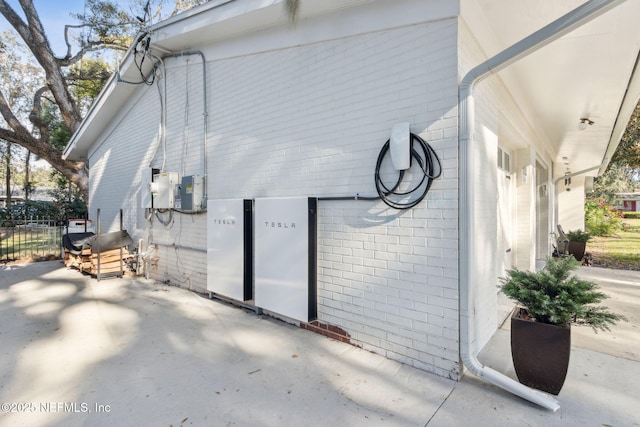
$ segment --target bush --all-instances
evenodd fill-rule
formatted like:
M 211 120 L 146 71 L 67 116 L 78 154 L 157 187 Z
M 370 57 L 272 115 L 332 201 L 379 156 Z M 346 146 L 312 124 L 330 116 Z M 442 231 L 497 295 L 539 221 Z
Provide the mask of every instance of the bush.
M 25 221 L 39 219 L 46 219 L 54 221 L 59 225 L 65 225 L 68 218 L 85 218 L 87 214 L 87 209 L 85 204 L 80 199 L 72 202 L 52 202 L 28 200 L 22 203 L 13 205 L 6 208 L 0 208 L 0 226 L 11 226 L 14 221 Z
M 550 258 L 543 269 L 537 272 L 522 271 L 515 268 L 507 270 L 507 278 L 500 278 L 501 284 L 501 289 L 505 295 L 527 309 L 530 315 L 534 317 L 538 322 L 559 325 L 575 324 L 591 326 L 595 331 L 602 330 L 607 330 L 619 320 L 627 320 L 624 317 L 611 312 L 605 306 L 596 305 L 608 297 L 604 293 L 600 292 L 597 284 L 579 278 L 570 273 L 580 265 L 572 256 L 562 258 Z
M 640 219 L 640 212 L 623 212 L 623 217 L 627 219 Z
M 53 218 L 57 217 L 57 211 L 51 202 L 33 201 L 28 200 L 23 203 L 15 204 L 3 209 L 0 213 L 0 218 L 4 224 L 5 223 L 20 220 L 26 220 L 40 218 Z
M 586 243 L 590 240 L 591 236 L 590 234 L 579 229 L 575 229 L 577 230 L 573 230 L 566 233 L 568 239 L 572 242 L 582 242 Z
M 599 200 L 591 200 L 586 202 L 585 207 L 585 227 L 587 232 L 593 236 L 600 236 L 611 235 L 621 230 L 622 226 L 621 214 L 611 206 Z

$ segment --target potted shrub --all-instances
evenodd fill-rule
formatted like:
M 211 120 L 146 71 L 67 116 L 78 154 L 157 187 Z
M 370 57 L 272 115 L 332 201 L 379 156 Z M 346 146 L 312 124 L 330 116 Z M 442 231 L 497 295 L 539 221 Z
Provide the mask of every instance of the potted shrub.
M 590 234 L 584 231 L 579 229 L 571 231 L 567 232 L 567 237 L 569 240 L 567 251 L 576 258 L 577 261 L 581 261 L 584 255 L 586 248 L 586 243 L 590 240 L 591 236 Z
M 606 330 L 624 317 L 611 312 L 605 307 L 596 305 L 608 297 L 598 290 L 598 285 L 570 274 L 579 264 L 573 257 L 548 258 L 544 268 L 537 272 L 522 271 L 515 268 L 507 271 L 507 277 L 500 279 L 502 292 L 518 304 L 511 316 L 511 348 L 514 367 L 519 381 L 525 385 L 557 395 L 560 391 L 565 380 L 568 367 L 570 351 L 570 324 L 591 326 L 595 331 Z

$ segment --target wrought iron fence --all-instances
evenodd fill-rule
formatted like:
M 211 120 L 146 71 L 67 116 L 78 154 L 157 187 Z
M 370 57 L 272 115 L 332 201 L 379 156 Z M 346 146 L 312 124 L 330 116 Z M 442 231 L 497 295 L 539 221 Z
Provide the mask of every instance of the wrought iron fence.
M 19 260 L 57 258 L 61 256 L 63 226 L 59 226 L 56 220 L 45 218 L 31 218 L 27 219 L 4 221 L 0 230 L 0 262 L 7 262 Z

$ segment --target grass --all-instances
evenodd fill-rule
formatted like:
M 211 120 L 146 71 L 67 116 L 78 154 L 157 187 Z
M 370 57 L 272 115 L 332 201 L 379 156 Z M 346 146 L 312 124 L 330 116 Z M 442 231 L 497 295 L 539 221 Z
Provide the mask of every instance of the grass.
M 640 219 L 631 219 L 627 218 L 623 220 L 624 227 L 623 230 L 614 235 L 605 237 L 593 237 L 587 244 L 587 252 L 591 253 L 594 265 L 598 266 L 623 269 L 640 270 Z
M 25 260 L 45 257 L 46 259 L 50 255 L 60 255 L 61 239 L 59 227 L 54 228 L 37 229 L 5 228 L 0 228 L 0 261 Z

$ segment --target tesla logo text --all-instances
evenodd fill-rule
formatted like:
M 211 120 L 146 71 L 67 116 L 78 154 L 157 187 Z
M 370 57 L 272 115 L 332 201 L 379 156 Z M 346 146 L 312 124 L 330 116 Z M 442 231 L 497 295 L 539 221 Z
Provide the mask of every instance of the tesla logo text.
M 285 222 L 265 221 L 265 227 L 268 228 L 283 228 L 287 229 L 289 228 L 293 229 L 296 228 L 296 224 L 292 222 L 291 223 Z
M 233 218 L 230 218 L 226 219 L 213 219 L 212 222 L 213 224 L 218 225 L 235 225 L 235 219 Z

